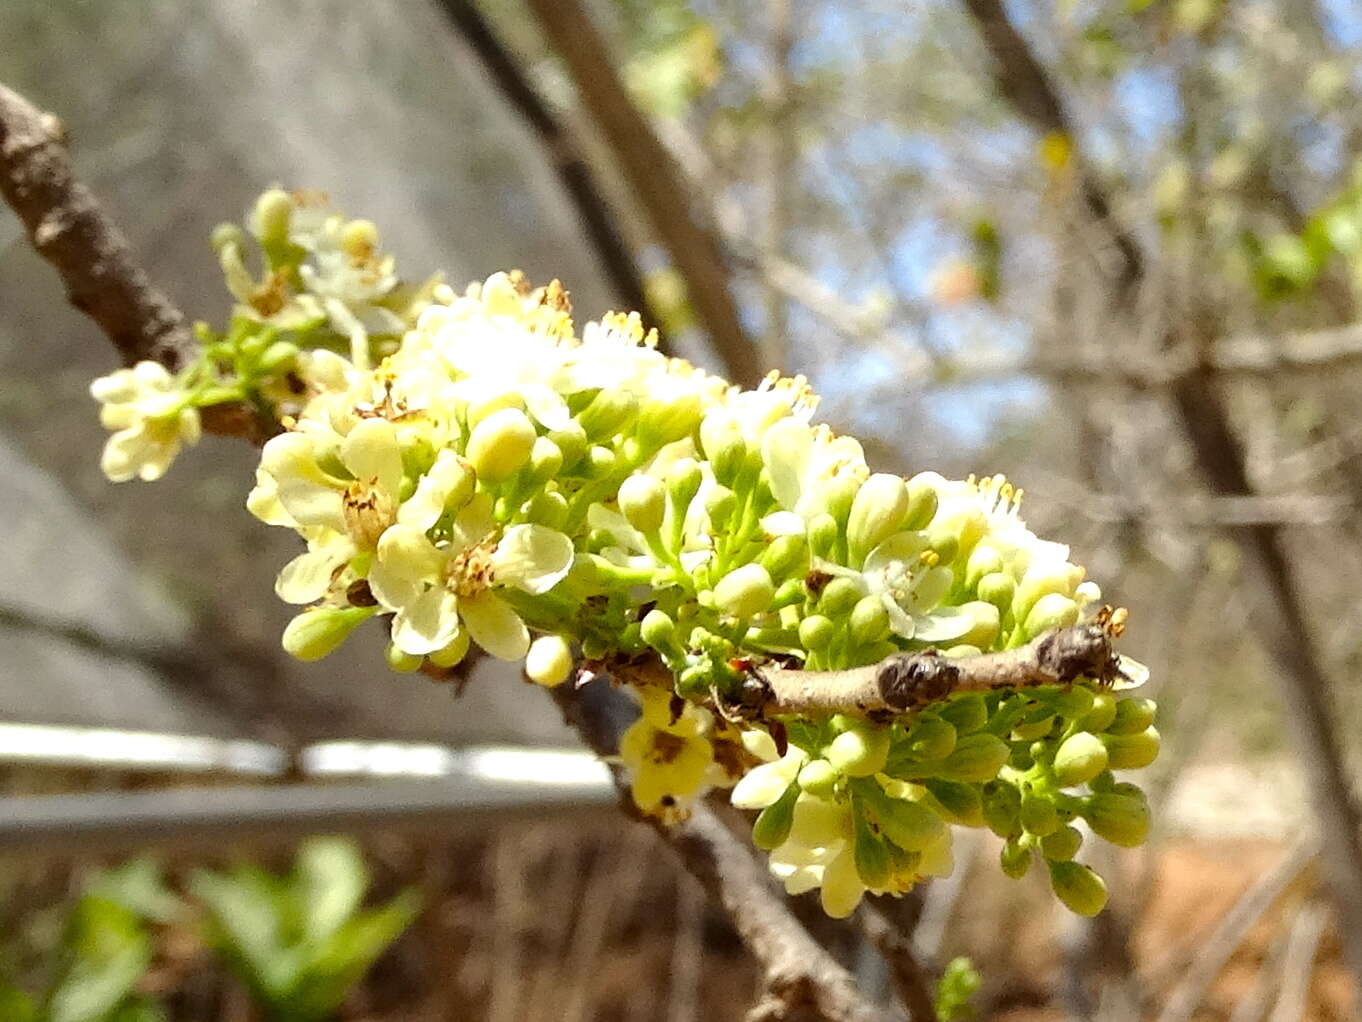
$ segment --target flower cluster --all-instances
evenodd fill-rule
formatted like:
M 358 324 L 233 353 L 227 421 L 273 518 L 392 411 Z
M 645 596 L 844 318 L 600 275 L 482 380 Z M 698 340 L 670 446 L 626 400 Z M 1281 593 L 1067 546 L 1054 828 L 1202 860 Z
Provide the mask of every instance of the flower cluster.
M 329 655 L 366 619 L 384 621 L 391 667 L 442 676 L 475 646 L 500 659 L 525 660 L 528 677 L 547 686 L 567 681 L 577 662 L 633 684 L 643 710 L 619 749 L 639 810 L 673 821 L 707 788 L 733 786 L 733 804 L 758 811 L 753 838 L 791 894 L 817 889 L 829 914 L 847 915 L 867 891 L 896 894 L 951 869 L 951 826 L 989 827 L 1004 839 L 1002 869 L 1018 877 L 1039 857 L 1060 900 L 1078 913 L 1098 912 L 1106 897 L 1100 878 L 1073 860 L 1087 831 L 1124 846 L 1144 840 L 1149 814 L 1139 790 L 1112 772 L 1146 766 L 1159 751 L 1151 702 L 1113 690 L 1106 680 L 951 695 L 916 711 L 876 720 L 853 712 L 791 715 L 743 712 L 745 689 L 763 663 L 823 671 L 872 665 L 897 652 L 937 650 L 949 658 L 1015 649 L 1052 630 L 1094 620 L 1118 634 L 1120 624 L 1064 546 L 1037 538 L 1019 518 L 1022 493 L 1000 476 L 952 482 L 928 471 L 909 478 L 870 471 L 860 444 L 812 421 L 817 401 L 804 378 L 771 377 L 747 391 L 662 354 L 636 315 L 612 314 L 577 329 L 565 290 L 501 272 L 459 294 L 440 284 L 403 298 L 369 223 L 318 217 L 298 199 L 270 192 L 257 207 L 254 230 L 268 268 L 262 280 L 244 270 L 240 232 L 220 230 L 216 240 L 238 308 L 231 332 L 207 345 L 285 427 L 265 445 L 248 507 L 261 521 L 295 530 L 307 547 L 278 574 L 277 595 L 304 608 L 284 632 L 284 647 L 303 660 Z M 101 380 L 110 426 L 185 441 L 184 405 Z M 240 351 L 287 344 L 286 394 L 238 359 Z M 135 443 L 123 438 L 121 471 L 141 457 Z M 1123 679 L 1139 681 L 1140 666 L 1122 658 Z

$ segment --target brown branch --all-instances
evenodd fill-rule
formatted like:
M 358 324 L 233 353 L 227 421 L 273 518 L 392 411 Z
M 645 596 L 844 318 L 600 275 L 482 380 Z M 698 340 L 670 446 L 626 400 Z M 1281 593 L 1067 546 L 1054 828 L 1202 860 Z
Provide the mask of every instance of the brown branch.
M 614 67 L 609 48 L 579 0 L 529 0 L 547 42 L 562 59 L 576 87 L 582 103 L 595 122 L 630 187 L 687 286 L 688 298 L 707 332 L 726 374 L 735 382 L 752 387 L 764 373 L 756 349 L 742 328 L 722 247 L 707 225 L 702 223 L 687 186 L 645 116 L 638 110 Z
M 1111 637 L 1101 626 L 1090 624 L 1048 631 L 1023 646 L 1008 651 L 948 659 L 935 650 L 894 654 L 873 665 L 841 671 L 809 671 L 774 668 L 757 669 L 759 684 L 744 692 L 746 706 L 772 716 L 822 713 L 895 714 L 906 712 L 955 693 L 1069 683 L 1084 677 L 1107 681 L 1118 673 Z
M 932 992 L 932 978 L 928 970 L 918 958 L 911 939 L 901 931 L 878 906 L 864 902 L 857 911 L 857 920 L 863 933 L 881 954 L 889 966 L 895 989 L 914 1022 L 937 1022 L 938 1017 Z
M 812 1010 L 831 1022 L 884 1022 L 890 1015 L 859 992 L 852 975 L 807 933 L 772 887 L 770 879 L 750 851 L 707 806 L 700 804 L 686 821 L 670 827 L 652 819 L 648 821 L 716 904 L 723 906 L 742 940 L 763 968 L 767 992 L 758 1006 L 764 1020 L 792 1018 L 802 1011 Z M 577 689 L 565 684 L 552 692 L 567 721 L 599 756 L 616 754 L 618 733 L 636 711 L 624 696 L 602 681 Z M 631 805 L 622 778 L 616 774 L 626 812 Z
M 71 304 L 94 320 L 116 347 L 127 365 L 147 358 L 163 363 L 173 370 L 192 357 L 197 345 L 184 323 L 183 315 L 136 264 L 125 237 L 101 210 L 90 191 L 77 180 L 66 154 L 64 130 L 56 116 L 42 112 L 16 93 L 0 85 L 0 192 L 22 221 L 33 246 L 61 274 Z

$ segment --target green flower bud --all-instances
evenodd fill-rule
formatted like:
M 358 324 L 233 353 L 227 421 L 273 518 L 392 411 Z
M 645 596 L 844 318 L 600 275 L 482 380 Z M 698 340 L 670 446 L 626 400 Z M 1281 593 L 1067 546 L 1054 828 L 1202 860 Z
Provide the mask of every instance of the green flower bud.
M 1139 697 L 1127 697 L 1116 702 L 1114 719 L 1105 730 L 1112 735 L 1132 735 L 1144 731 L 1153 724 L 1156 711 L 1156 703 L 1151 699 Z
M 470 647 L 470 633 L 465 629 L 450 643 L 445 647 L 428 655 L 427 659 L 435 666 L 444 669 L 451 668 L 458 665 L 466 656 Z
M 745 466 L 749 453 L 741 429 L 735 421 L 722 414 L 711 414 L 704 417 L 700 424 L 701 445 L 703 453 L 710 463 L 717 482 L 731 487 Z
M 1101 738 L 1107 749 L 1110 768 L 1114 770 L 1139 769 L 1148 766 L 1156 759 L 1160 749 L 1161 740 L 1157 729 L 1152 726 L 1134 735 L 1105 735 Z
M 1080 849 L 1083 840 L 1081 832 L 1072 826 L 1065 825 L 1043 838 L 1040 843 L 1041 852 L 1047 860 L 1056 861 L 1067 861 L 1072 859 Z
M 557 444 L 547 437 L 537 437 L 532 446 L 526 483 L 531 486 L 541 486 L 556 478 L 560 473 L 563 462 L 563 454 Z
M 714 596 L 717 607 L 723 612 L 739 619 L 746 620 L 766 612 L 769 608 L 774 595 L 774 585 L 769 573 L 760 564 L 750 563 L 734 570 L 721 579 L 714 589 Z
M 832 799 L 837 783 L 843 775 L 825 759 L 813 759 L 803 766 L 798 775 L 798 784 L 801 789 L 818 798 Z
M 668 471 L 666 481 L 668 497 L 672 504 L 674 514 L 679 521 L 685 514 L 701 485 L 703 477 L 699 463 L 689 458 L 683 458 L 673 463 Z
M 584 431 L 576 421 L 570 423 L 563 429 L 550 431 L 547 436 L 559 449 L 563 458 L 562 469 L 569 470 L 575 467 L 585 455 L 589 445 Z
M 965 781 L 983 782 L 993 779 L 1001 767 L 1007 762 L 1011 752 L 1009 746 L 995 735 L 983 731 L 960 739 L 951 755 L 943 762 L 941 773 L 949 779 Z
M 1030 637 L 1034 637 L 1052 629 L 1068 627 L 1076 623 L 1079 611 L 1076 603 L 1071 599 L 1057 593 L 1050 593 L 1040 597 L 1025 618 L 1024 632 Z
M 1083 731 L 1074 734 L 1063 741 L 1056 752 L 1053 767 L 1055 778 L 1061 787 L 1072 787 L 1087 783 L 1107 768 L 1108 752 L 1103 742 L 1090 732 Z
M 766 568 L 773 578 L 782 579 L 798 574 L 802 576 L 809 563 L 808 554 L 808 541 L 804 535 L 788 535 L 777 537 L 766 547 L 758 561 Z
M 679 640 L 675 623 L 669 615 L 659 609 L 653 609 L 646 614 L 641 623 L 641 637 L 642 641 L 665 656 L 680 656 L 683 652 L 683 647 Z
M 233 246 L 239 248 L 244 244 L 245 236 L 241 228 L 235 223 L 226 222 L 217 225 L 212 231 L 210 237 L 210 245 L 215 254 L 220 254 L 222 250 L 228 246 Z
M 1059 693 L 1055 699 L 1054 706 L 1057 713 L 1067 720 L 1080 720 L 1092 711 L 1094 704 L 1094 694 L 1092 690 L 1082 685 L 1075 685 L 1066 691 Z
M 815 556 L 826 559 L 831 559 L 835 551 L 837 541 L 840 535 L 840 528 L 834 518 L 829 514 L 821 512 L 812 517 L 808 522 L 807 531 L 809 546 Z
M 939 498 L 935 488 L 929 480 L 929 476 L 924 473 L 915 476 L 907 481 L 909 504 L 902 527 L 905 531 L 916 531 L 925 528 L 930 522 L 936 513 Z
M 566 498 L 559 492 L 552 490 L 541 490 L 523 505 L 523 514 L 527 523 L 543 525 L 556 530 L 561 528 L 567 519 L 568 505 Z
M 638 400 L 630 391 L 617 389 L 607 389 L 599 392 L 575 417 L 590 440 L 598 442 L 607 440 L 622 432 L 638 412 Z
M 970 693 L 949 699 L 937 712 L 941 718 L 950 722 L 955 728 L 958 734 L 967 734 L 980 729 L 987 723 L 988 717 L 987 703 L 982 693 Z
M 716 531 L 725 529 L 733 519 L 737 509 L 737 499 L 733 491 L 727 487 L 720 485 L 715 485 L 706 495 L 704 503 L 706 513 L 710 520 L 711 525 Z
M 1057 564 L 1041 569 L 1034 566 L 1026 572 L 1018 586 L 1012 609 L 1017 620 L 1026 620 L 1032 610 L 1044 597 L 1053 595 L 1067 598 L 1071 596 L 1078 581 L 1075 575 L 1076 567 L 1069 564 Z
M 1107 899 L 1106 885 L 1098 875 L 1086 866 L 1070 861 L 1049 862 L 1049 869 L 1052 889 L 1063 904 L 1076 914 L 1089 917 L 1097 915 L 1105 907 Z
M 975 827 L 984 826 L 981 795 L 977 786 L 967 783 L 931 778 L 922 782 L 947 815 L 949 821 L 964 826 Z
M 298 345 L 285 341 L 276 341 L 268 346 L 261 355 L 258 364 L 258 368 L 262 373 L 271 374 L 278 374 L 292 365 L 295 361 L 299 353 Z
M 649 449 L 655 449 L 684 438 L 694 432 L 702 417 L 702 402 L 697 394 L 684 394 L 671 399 L 646 398 L 638 409 L 638 419 L 635 429 L 637 438 Z
M 800 790 L 798 785 L 790 784 L 777 800 L 762 810 L 754 822 L 752 834 L 753 843 L 756 847 L 766 851 L 774 850 L 786 841 L 792 828 L 796 803 Z
M 1034 721 L 1025 721 L 1019 724 L 1013 729 L 1012 736 L 1014 740 L 1023 741 L 1031 741 L 1045 737 L 1052 731 L 1055 719 L 1054 714 L 1048 714 Z
M 872 475 L 861 484 L 855 494 L 849 512 L 846 531 L 850 556 L 855 563 L 860 563 L 871 550 L 899 530 L 909 509 L 909 495 L 905 481 L 900 476 L 878 473 Z
M 818 605 L 820 612 L 836 621 L 845 620 L 862 597 L 862 591 L 851 578 L 837 577 L 827 583 L 822 592 Z
M 406 653 L 401 650 L 392 643 L 388 643 L 385 649 L 385 660 L 389 668 L 398 673 L 412 673 L 419 670 L 424 661 L 424 657 Z
M 293 206 L 293 202 L 288 193 L 280 189 L 268 189 L 257 199 L 254 211 L 254 231 L 263 243 L 270 244 L 285 242 L 287 238 Z
M 633 528 L 646 535 L 658 533 L 663 525 L 666 507 L 666 493 L 662 482 L 653 476 L 644 474 L 633 474 L 620 485 L 618 502 L 621 513 Z
M 992 647 L 1000 632 L 1001 616 L 997 607 L 990 603 L 982 601 L 971 601 L 961 606 L 972 615 L 975 624 L 959 639 L 960 643 L 974 646 L 982 650 Z
M 861 486 L 859 479 L 849 475 L 841 475 L 827 481 L 820 490 L 820 504 L 838 523 L 840 528 L 844 528 L 848 520 L 852 505 Z
M 1082 725 L 1085 730 L 1095 733 L 1101 733 L 1107 731 L 1114 721 L 1117 713 L 1117 700 L 1114 694 L 1109 691 L 1103 690 L 1092 693 L 1092 706 L 1083 718 Z
M 473 428 L 495 412 L 509 408 L 524 411 L 525 405 L 522 396 L 514 390 L 497 392 L 471 401 L 466 410 L 466 421 L 469 428 Z
M 944 527 L 937 527 L 929 531 L 928 546 L 938 554 L 941 566 L 949 566 L 956 559 L 960 548 L 958 535 L 951 529 Z
M 965 579 L 967 588 L 976 588 L 980 580 L 987 575 L 1003 572 L 1003 562 L 1001 554 L 993 547 L 985 543 L 977 545 L 966 560 Z
M 824 750 L 824 756 L 834 768 L 849 777 L 868 777 L 883 770 L 886 764 L 891 742 L 891 730 L 887 727 L 877 727 L 861 721 L 835 737 Z
M 849 632 L 852 639 L 859 644 L 866 645 L 881 641 L 890 634 L 890 625 L 888 613 L 880 597 L 871 595 L 861 598 L 852 609 L 849 624 Z
M 1033 791 L 1023 795 L 1019 812 L 1019 820 L 1025 831 L 1038 837 L 1043 837 L 1054 832 L 1060 825 L 1054 799 L 1048 795 Z
M 956 748 L 957 734 L 955 727 L 948 721 L 938 716 L 922 715 L 914 723 L 908 733 L 907 739 L 914 755 L 922 760 L 937 760 L 947 758 Z
M 567 681 L 572 672 L 573 662 L 572 651 L 566 639 L 556 635 L 539 637 L 531 644 L 526 657 L 524 670 L 530 680 L 546 688 L 556 687 Z
M 780 610 L 803 602 L 805 598 L 805 591 L 802 577 L 788 578 L 778 585 L 772 603 L 772 610 Z
M 1085 800 L 1081 813 L 1095 834 L 1110 842 L 1123 847 L 1137 847 L 1147 839 L 1150 828 L 1150 814 L 1145 798 L 1113 793 L 1098 793 Z
M 980 599 L 990 603 L 999 609 L 1000 614 L 1006 614 L 1013 604 L 1015 592 L 1015 583 L 1010 575 L 1003 573 L 992 573 L 983 576 L 976 585 L 976 592 Z
M 893 870 L 893 865 L 889 851 L 882 839 L 874 833 L 861 815 L 857 814 L 854 820 L 853 856 L 857 872 L 861 880 L 869 888 L 883 888 L 889 884 Z
M 480 480 L 490 483 L 498 483 L 510 478 L 529 460 L 536 437 L 534 427 L 524 412 L 510 407 L 494 412 L 475 426 L 468 440 L 466 454 Z
M 805 618 L 799 624 L 799 637 L 801 645 L 808 651 L 817 651 L 827 648 L 836 637 L 838 629 L 835 623 L 826 616 L 816 614 Z
M 982 790 L 982 811 L 985 824 L 996 834 L 1001 837 L 1007 837 L 1017 831 L 1021 797 L 1014 785 L 998 780 L 986 783 Z
M 283 648 L 292 656 L 304 662 L 320 660 L 338 648 L 357 626 L 376 612 L 376 607 L 321 607 L 305 610 L 293 618 L 285 628 L 282 638 Z
M 1014 879 L 1020 879 L 1026 875 L 1030 868 L 1032 861 L 1032 856 L 1030 846 L 1022 842 L 1019 836 L 1013 835 L 1006 840 L 1000 853 L 1000 865 L 1004 874 Z
M 618 458 L 614 451 L 607 447 L 593 444 L 588 450 L 585 459 L 578 469 L 587 479 L 596 480 L 606 479 L 615 472 L 618 462 Z

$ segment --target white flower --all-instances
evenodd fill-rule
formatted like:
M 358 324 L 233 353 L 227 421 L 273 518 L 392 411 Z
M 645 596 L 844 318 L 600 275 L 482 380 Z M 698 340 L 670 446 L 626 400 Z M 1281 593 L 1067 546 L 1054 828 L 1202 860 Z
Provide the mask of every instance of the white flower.
M 787 416 L 767 428 L 761 440 L 762 458 L 769 474 L 772 493 L 785 512 L 794 512 L 806 518 L 825 509 L 823 498 L 828 486 L 836 480 L 847 478 L 863 481 L 870 475 L 861 446 L 854 438 L 836 436 L 825 426 L 812 427 L 800 419 Z
M 100 416 L 104 428 L 115 431 L 105 444 L 100 467 L 111 481 L 120 482 L 135 478 L 150 481 L 160 478 L 183 446 L 193 446 L 202 435 L 199 412 L 171 374 L 157 362 L 143 361 L 129 369 L 122 369 L 92 382 L 90 394 L 103 405 Z
M 473 641 L 489 653 L 506 660 L 523 659 L 531 645 L 528 630 L 513 608 L 495 592 L 509 585 L 529 594 L 544 594 L 568 573 L 573 557 L 573 545 L 566 535 L 539 525 L 514 525 L 498 535 L 485 500 L 476 498 L 455 517 L 449 542 L 434 543 L 419 524 L 397 523 L 386 531 L 379 542 L 368 582 L 378 603 L 396 613 L 392 623 L 392 641 L 400 650 L 413 655 L 426 655 L 450 645 L 466 627 Z

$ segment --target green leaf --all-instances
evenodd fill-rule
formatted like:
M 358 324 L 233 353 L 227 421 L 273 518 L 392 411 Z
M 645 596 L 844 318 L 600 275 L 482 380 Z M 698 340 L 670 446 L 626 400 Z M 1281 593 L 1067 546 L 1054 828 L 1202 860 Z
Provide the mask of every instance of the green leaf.
M 294 882 L 302 911 L 301 930 L 304 940 L 309 943 L 319 943 L 331 937 L 358 909 L 369 882 L 368 870 L 354 842 L 343 838 L 317 838 L 304 843 L 299 851 L 294 873 Z
M 242 868 L 229 875 L 203 871 L 194 875 L 190 891 L 203 903 L 210 917 L 210 936 L 212 943 L 242 980 L 262 998 L 271 1003 L 282 1000 L 297 983 L 300 967 L 298 954 L 288 952 L 283 939 L 283 894 L 277 881 L 261 871 L 251 868 Z
M 948 964 L 939 982 L 935 1002 L 936 1012 L 941 1022 L 959 1022 L 973 1017 L 976 1011 L 970 1002 L 982 985 L 982 979 L 969 957 L 957 957 Z
M 86 887 L 89 893 L 120 904 L 141 917 L 161 923 L 170 922 L 182 913 L 184 905 L 162 882 L 159 866 L 150 857 L 139 857 L 119 867 L 102 872 Z
M 103 1019 L 129 996 L 152 960 L 152 947 L 137 915 L 124 906 L 103 897 L 87 894 L 77 905 L 68 924 L 58 977 L 47 997 L 44 1014 L 46 1022 L 96 1022 Z

